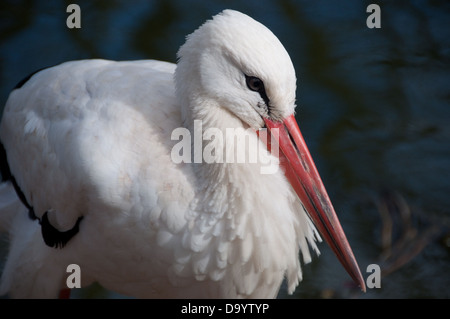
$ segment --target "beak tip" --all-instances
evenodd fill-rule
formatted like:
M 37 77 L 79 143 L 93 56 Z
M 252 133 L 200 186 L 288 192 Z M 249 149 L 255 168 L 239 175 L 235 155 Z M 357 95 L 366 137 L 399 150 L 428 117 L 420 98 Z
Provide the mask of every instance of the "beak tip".
M 366 291 L 366 285 L 364 279 L 358 266 L 357 267 L 355 272 L 348 271 L 349 275 L 353 273 L 352 278 L 353 280 L 356 284 L 361 290 L 361 291 L 365 293 Z
M 362 277 L 363 276 L 361 276 L 358 281 L 358 285 L 363 293 L 366 293 L 366 286 L 364 281 Z
M 360 286 L 362 292 L 365 293 L 366 293 L 366 287 L 364 283 Z
M 361 286 L 360 284 L 361 290 L 362 292 L 366 293 L 366 287 L 365 283 L 363 279 L 361 279 Z

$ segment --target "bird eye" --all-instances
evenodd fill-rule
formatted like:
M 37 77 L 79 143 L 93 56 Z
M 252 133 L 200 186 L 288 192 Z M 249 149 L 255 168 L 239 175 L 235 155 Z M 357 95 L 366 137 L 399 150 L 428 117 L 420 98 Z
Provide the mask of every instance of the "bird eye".
M 259 93 L 261 97 L 264 101 L 267 107 L 269 107 L 270 101 L 266 93 L 263 81 L 260 79 L 256 77 L 252 76 L 248 76 L 244 74 L 246 79 L 246 83 L 249 89 L 251 90 Z
M 261 79 L 251 76 L 246 76 L 246 83 L 249 89 L 253 91 L 260 92 L 263 90 L 264 90 L 264 85 Z

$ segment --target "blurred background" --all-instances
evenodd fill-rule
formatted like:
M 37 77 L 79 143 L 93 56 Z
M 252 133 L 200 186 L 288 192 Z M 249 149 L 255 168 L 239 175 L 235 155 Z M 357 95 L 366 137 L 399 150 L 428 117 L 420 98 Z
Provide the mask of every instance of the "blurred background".
M 282 0 L 224 0 L 220 1 L 152 0 L 55 1 L 1 0 L 0 5 L 0 110 L 2 110 L 9 93 L 16 83 L 35 70 L 70 60 L 96 58 L 120 60 L 157 59 L 175 62 L 177 49 L 184 43 L 185 37 L 210 17 L 227 8 L 242 11 L 264 24 L 275 33 L 289 52 L 297 73 L 297 120 L 331 198 L 365 278 L 372 274 L 365 270 L 370 263 L 381 266 L 381 287 L 370 289 L 364 294 L 353 286 L 350 279 L 325 243 L 320 245 L 322 255 L 303 267 L 304 279 L 293 295 L 287 295 L 285 289 L 281 289 L 279 298 L 450 298 L 450 2 L 444 0 L 400 1 L 322 0 L 318 1 Z M 122 298 L 95 285 L 74 292 L 76 298 Z M 81 29 L 70 29 L 66 27 L 67 7 L 72 2 L 81 7 Z M 368 29 L 366 8 L 373 2 L 381 7 L 381 28 Z M 3 235 L 0 247 L 0 268 L 7 254 L 7 237 Z

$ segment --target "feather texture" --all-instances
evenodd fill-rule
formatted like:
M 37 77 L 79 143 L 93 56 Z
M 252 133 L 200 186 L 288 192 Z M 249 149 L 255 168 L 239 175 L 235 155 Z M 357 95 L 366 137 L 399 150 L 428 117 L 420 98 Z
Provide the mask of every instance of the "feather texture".
M 280 81 L 286 85 L 269 86 L 271 99 L 279 114 L 292 113 L 294 108 L 295 74 L 289 57 L 275 36 L 266 28 L 248 17 L 233 11 L 225 11 L 195 32 L 180 51 L 178 65 L 152 60 L 123 62 L 88 60 L 68 62 L 36 73 L 11 93 L 6 105 L 0 129 L 0 138 L 5 146 L 11 171 L 38 218 L 47 222 L 60 233 L 78 227 L 80 231 L 59 250 L 47 246 L 42 239 L 39 223 L 28 218 L 18 199 L 4 201 L 0 210 L 0 216 L 13 205 L 15 211 L 9 219 L 11 250 L 2 275 L 0 291 L 15 297 L 56 297 L 63 286 L 66 266 L 73 262 L 81 267 L 83 286 L 96 281 L 107 288 L 137 297 L 225 297 L 229 298 L 246 297 L 266 298 L 275 297 L 283 279 L 287 277 L 289 292 L 293 291 L 301 278 L 299 251 L 306 262 L 311 260 L 309 245 L 317 252 L 316 241 L 320 238 L 280 168 L 275 174 L 261 174 L 261 168 L 268 162 L 278 163 L 278 159 L 265 151 L 255 163 L 174 163 L 170 152 L 178 141 L 170 139 L 175 128 L 184 127 L 194 134 L 193 120 L 202 120 L 203 133 L 210 127 L 226 134 L 226 128 L 241 128 L 230 138 L 225 135 L 225 146 L 212 138 L 207 145 L 226 152 L 233 139 L 247 139 L 249 144 L 265 149 L 265 145 L 247 128 L 261 125 L 260 115 L 248 105 L 260 99 L 244 86 L 239 93 L 241 70 L 262 74 L 273 83 Z M 233 62 L 226 62 L 211 43 L 232 49 Z M 214 33 L 217 28 L 235 35 L 232 44 Z M 235 43 L 240 43 L 252 51 L 240 56 Z M 0 187 L 0 198 L 13 189 L 5 184 Z M 206 78 L 215 72 L 222 78 Z M 247 28 L 249 33 L 243 36 L 241 28 Z

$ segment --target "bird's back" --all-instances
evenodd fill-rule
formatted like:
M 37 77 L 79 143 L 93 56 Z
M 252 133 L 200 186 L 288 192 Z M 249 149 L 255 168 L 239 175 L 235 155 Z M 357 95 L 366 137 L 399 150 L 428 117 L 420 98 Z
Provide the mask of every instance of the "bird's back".
M 181 126 L 181 117 L 174 91 L 173 76 L 175 65 L 166 62 L 152 61 L 115 62 L 102 60 L 87 60 L 70 62 L 38 72 L 11 93 L 4 111 L 0 132 L 0 138 L 7 152 L 10 169 L 27 200 L 34 210 L 36 217 L 41 218 L 47 211 L 50 224 L 60 231 L 65 231 L 73 227 L 79 217 L 83 217 L 80 227 L 81 231 L 66 245 L 71 247 L 67 259 L 61 258 L 67 250 L 44 247 L 39 232 L 27 242 L 20 243 L 23 254 L 37 245 L 48 252 L 40 255 L 60 261 L 91 260 L 90 265 L 99 265 L 99 269 L 92 269 L 91 273 L 103 273 L 106 277 L 125 271 L 118 266 L 120 259 L 135 259 L 137 264 L 143 257 L 132 253 L 141 251 L 144 256 L 156 244 L 161 233 L 173 234 L 184 226 L 185 219 L 181 218 L 193 196 L 192 188 L 186 176 L 190 172 L 187 166 L 174 164 L 171 160 L 171 134 L 174 128 Z M 11 258 L 5 268 L 5 273 L 12 272 L 19 278 L 25 273 L 17 273 L 18 266 Z M 137 280 L 147 271 L 145 262 L 134 269 Z M 159 261 L 158 267 L 165 269 L 165 257 L 155 252 L 152 258 Z M 38 223 L 19 216 L 17 224 Z M 88 250 L 92 242 L 106 247 Z M 97 255 L 98 260 L 95 264 L 95 252 L 100 250 L 106 253 Z M 13 240 L 21 235 L 12 233 Z M 20 233 L 20 225 L 13 228 Z

